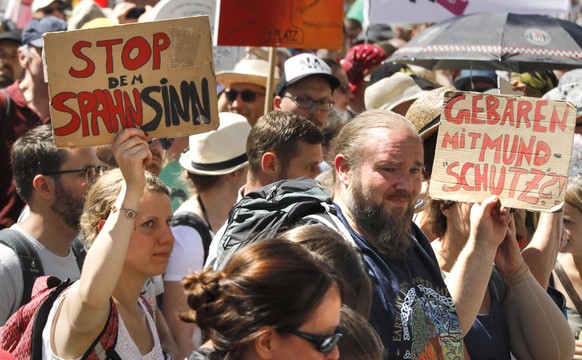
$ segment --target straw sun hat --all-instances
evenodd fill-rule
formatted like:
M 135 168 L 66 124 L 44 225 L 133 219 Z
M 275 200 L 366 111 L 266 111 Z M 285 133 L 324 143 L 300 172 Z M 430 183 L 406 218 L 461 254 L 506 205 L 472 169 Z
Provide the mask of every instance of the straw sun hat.
M 392 75 L 376 82 L 366 88 L 365 93 L 365 103 L 366 109 L 382 109 L 393 110 L 399 105 L 412 102 L 418 98 L 424 91 L 419 87 L 411 76 L 401 72 L 397 72 Z
M 235 66 L 233 70 L 227 71 L 221 71 L 217 73 L 216 78 L 217 82 L 228 88 L 234 83 L 249 83 L 264 87 L 266 87 L 267 80 L 269 73 L 269 64 L 267 61 L 260 59 L 241 59 Z M 277 82 L 279 77 L 277 71 L 275 71 L 274 75 L 275 82 Z
M 443 102 L 444 94 L 448 91 L 455 91 L 455 87 L 451 86 L 447 86 L 428 91 L 423 92 L 418 98 L 410 107 L 407 112 L 405 117 L 414 125 L 423 140 L 435 133 L 438 129 L 440 121 L 440 117 L 443 106 Z
M 189 172 L 194 174 L 215 176 L 231 173 L 248 165 L 248 159 L 246 155 L 246 143 L 251 127 L 244 116 L 233 113 L 224 112 L 219 114 L 220 122 L 219 128 L 208 132 L 189 136 L 189 150 L 180 157 L 179 162 L 181 166 Z

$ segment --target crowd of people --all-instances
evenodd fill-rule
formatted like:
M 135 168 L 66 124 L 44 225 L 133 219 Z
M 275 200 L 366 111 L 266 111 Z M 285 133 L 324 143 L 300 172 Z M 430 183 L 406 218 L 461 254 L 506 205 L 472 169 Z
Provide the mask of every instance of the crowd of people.
M 357 17 L 345 16 L 343 49 L 278 49 L 274 93 L 266 93 L 270 67 L 265 50 L 253 48 L 230 70 L 216 72 L 219 126 L 216 130 L 180 138 L 151 138 L 140 128 L 122 129 L 111 145 L 77 148 L 57 148 L 53 141 L 48 87 L 43 78 L 43 33 L 135 22 L 149 10 L 126 2 L 105 10 L 91 0 L 81 0 L 73 6 L 64 0 L 34 0 L 31 21 L 22 30 L 6 19 L 0 28 L 0 137 L 3 148 L 0 154 L 0 327 L 31 299 L 35 279 L 43 274 L 74 281 L 53 303 L 41 333 L 43 359 L 98 358 L 103 335 L 114 330 L 116 342 L 108 358 L 139 359 L 582 359 L 582 265 L 577 253 L 582 242 L 582 126 L 582 70 L 543 70 L 520 73 L 464 69 L 441 71 L 390 62 L 390 55 L 430 24 L 404 26 L 374 25 L 364 31 Z M 496 93 L 500 76 L 529 97 L 571 101 L 577 110 L 573 150 L 563 206 L 550 213 L 507 208 L 495 194 L 480 203 L 434 199 L 428 196 L 444 93 L 450 90 Z M 232 250 L 232 223 L 240 202 L 267 194 L 268 201 L 277 202 L 276 190 L 285 180 L 316 179 L 311 184 L 325 194 L 324 212 L 305 216 L 247 244 L 242 241 Z M 284 215 L 297 210 L 291 207 L 280 210 L 260 209 L 240 225 L 249 233 L 260 233 L 254 219 L 269 211 Z M 0 346 L 0 359 L 12 359 L 10 352 Z M 274 110 L 264 114 L 265 104 L 271 104 Z

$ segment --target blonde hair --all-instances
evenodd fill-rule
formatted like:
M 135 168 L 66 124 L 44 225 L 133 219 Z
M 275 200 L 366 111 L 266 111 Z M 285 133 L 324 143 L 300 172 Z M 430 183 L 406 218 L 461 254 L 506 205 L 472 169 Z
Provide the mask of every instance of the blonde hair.
M 566 192 L 565 198 L 565 202 L 572 206 L 582 213 L 582 176 L 577 176 L 569 179 Z
M 99 232 L 99 222 L 108 217 L 112 207 L 115 203 L 120 192 L 124 181 L 122 173 L 119 169 L 113 169 L 102 175 L 93 185 L 89 191 L 86 199 L 83 213 L 80 220 L 80 227 L 85 243 L 89 246 L 94 242 Z M 146 183 L 145 190 L 152 192 L 158 192 L 170 196 L 169 189 L 154 175 L 146 171 Z

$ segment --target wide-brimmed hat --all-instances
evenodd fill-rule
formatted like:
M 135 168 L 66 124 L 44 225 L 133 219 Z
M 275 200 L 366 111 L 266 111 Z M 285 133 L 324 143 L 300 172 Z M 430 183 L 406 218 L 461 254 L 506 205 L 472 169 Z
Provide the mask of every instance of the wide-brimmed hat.
M 217 73 L 216 78 L 217 82 L 228 88 L 234 83 L 249 83 L 264 87 L 266 87 L 267 80 L 269 73 L 269 64 L 267 61 L 260 59 L 241 59 L 235 66 L 233 70 L 227 71 L 221 71 Z M 278 75 L 276 70 L 275 73 L 275 82 L 279 79 Z
M 428 91 L 423 92 L 418 98 L 410 107 L 407 112 L 405 117 L 414 125 L 422 139 L 424 140 L 437 131 L 440 123 L 440 116 L 442 111 L 444 95 L 447 91 L 454 91 L 455 87 L 451 86 L 447 86 Z
M 54 2 L 59 2 L 64 3 L 64 1 L 60 0 L 34 0 L 32 3 L 31 8 L 31 12 L 33 15 L 39 10 L 43 9 L 48 6 Z
M 367 110 L 376 109 L 383 109 L 392 110 L 397 106 L 406 102 L 411 102 L 418 98 L 423 92 L 412 77 L 399 71 L 388 77 L 380 80 L 367 87 L 365 91 L 365 105 Z
M 242 168 L 248 165 L 248 159 L 246 153 L 246 143 L 251 127 L 244 116 L 233 113 L 224 112 L 219 114 L 220 124 L 218 129 L 208 132 L 189 136 L 189 150 L 182 155 L 179 160 L 180 165 L 190 173 L 201 175 L 209 175 L 214 176 L 227 174 Z

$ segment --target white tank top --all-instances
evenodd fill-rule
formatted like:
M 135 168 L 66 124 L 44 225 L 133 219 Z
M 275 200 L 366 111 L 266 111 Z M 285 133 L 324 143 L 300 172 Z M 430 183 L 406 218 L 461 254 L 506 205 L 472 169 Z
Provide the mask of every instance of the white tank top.
M 142 355 L 137 346 L 134 342 L 129 334 L 121 316 L 118 317 L 119 321 L 118 328 L 118 337 L 115 349 L 119 356 L 123 359 L 136 359 L 153 360 L 164 359 L 164 357 L 154 321 L 149 312 L 141 301 L 138 302 L 146 315 L 147 321 L 154 340 L 154 346 L 149 353 Z M 42 334 L 43 344 L 43 359 L 50 360 L 64 360 L 56 355 L 50 345 L 50 337 L 53 321 L 56 313 L 66 294 L 67 290 L 56 300 L 52 307 Z M 72 286 L 78 286 L 79 282 L 75 282 Z M 81 356 L 74 360 L 83 358 Z

